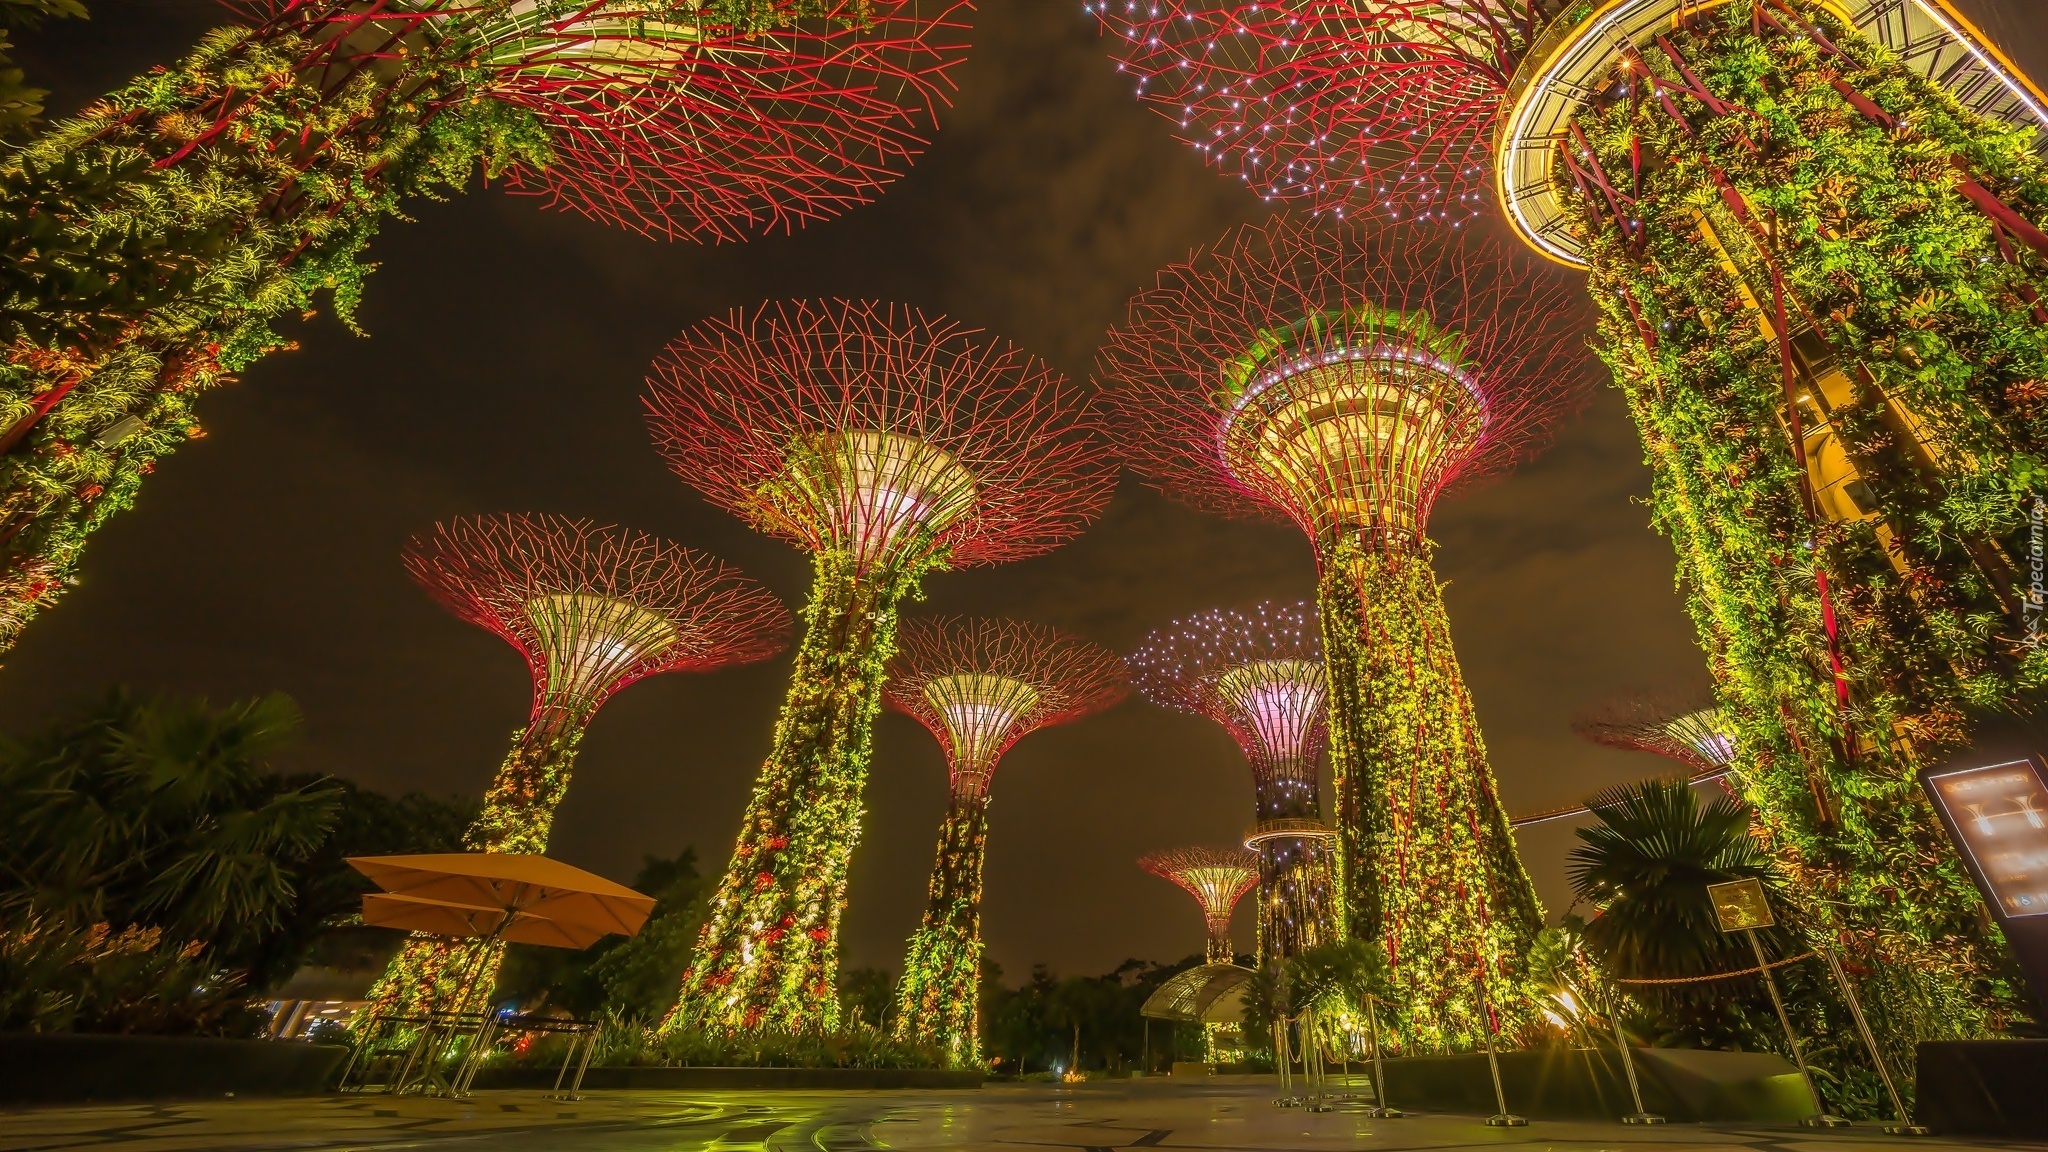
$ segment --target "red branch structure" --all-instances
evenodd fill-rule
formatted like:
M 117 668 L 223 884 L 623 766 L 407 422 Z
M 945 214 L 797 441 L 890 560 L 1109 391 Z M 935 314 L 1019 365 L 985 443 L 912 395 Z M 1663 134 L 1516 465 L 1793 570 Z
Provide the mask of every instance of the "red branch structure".
M 1126 657 L 1137 689 L 1154 704 L 1209 718 L 1225 728 L 1242 750 L 1253 772 L 1256 823 L 1246 843 L 1260 858 L 1259 946 L 1262 963 L 1278 962 L 1332 938 L 1337 924 L 1331 889 L 1330 828 L 1323 823 L 1318 770 L 1327 734 L 1326 678 L 1314 605 L 1265 602 L 1243 609 L 1216 609 L 1190 616 L 1152 633 Z
M 313 32 L 319 51 L 305 62 L 331 90 L 365 67 L 389 75 L 395 99 L 413 89 L 420 62 L 456 56 L 471 78 L 444 99 L 492 99 L 532 114 L 547 129 L 553 160 L 542 170 L 516 166 L 505 175 L 512 189 L 611 224 L 662 237 L 731 240 L 762 232 L 788 231 L 868 201 L 919 155 L 952 86 L 949 73 L 967 54 L 971 0 L 828 0 L 821 16 L 800 16 L 790 2 L 761 5 L 769 28 L 692 18 L 692 5 L 654 0 L 373 0 L 363 3 L 328 0 L 261 0 L 237 5 L 266 18 L 266 25 Z
M 847 551 L 863 569 L 894 562 L 904 548 L 927 550 L 953 568 L 1000 563 L 1043 553 L 1077 534 L 1110 497 L 1117 471 L 1099 443 L 1084 395 L 1049 367 L 1003 341 L 978 339 L 980 331 L 905 305 L 835 300 L 782 302 L 704 322 L 681 335 L 655 363 L 646 407 L 657 445 L 675 472 L 707 498 L 756 527 L 814 552 Z
M 644 677 L 668 672 L 701 671 L 766 659 L 787 645 L 790 615 L 776 597 L 719 560 L 649 535 L 551 515 L 499 515 L 453 520 L 411 540 L 403 555 L 411 576 L 455 616 L 501 636 L 525 658 L 533 679 L 532 711 L 485 796 L 483 809 L 464 836 L 472 850 L 524 854 L 544 853 L 584 732 L 597 710 L 614 692 Z M 415 936 L 392 962 L 370 997 L 379 1013 L 480 1006 L 494 985 L 503 945 L 451 944 L 434 937 Z M 471 1002 L 458 1005 L 466 988 Z
M 924 920 L 909 942 L 893 1028 L 899 1038 L 938 1047 L 958 1065 L 979 1063 L 978 1002 L 981 988 L 979 919 L 991 776 L 997 763 L 1013 742 L 1038 729 L 1075 720 L 1118 703 L 1128 692 L 1123 664 L 1110 650 L 1046 626 L 1004 619 L 911 620 L 903 629 L 899 651 L 890 664 L 889 702 L 930 729 L 946 752 L 953 791 L 941 829 Z
M 1117 471 L 1100 444 L 1086 396 L 1038 361 L 973 329 L 899 305 L 826 300 L 775 304 L 705 322 L 683 333 L 655 364 L 647 404 L 654 439 L 675 472 L 712 502 L 813 554 L 815 578 L 787 703 L 668 1029 L 694 1025 L 727 1031 L 830 1026 L 836 1019 L 837 928 L 845 897 L 847 864 L 859 835 L 866 772 L 900 605 L 933 568 L 990 564 L 1040 553 L 1077 534 L 1110 497 Z
M 1582 314 L 1569 280 L 1498 242 L 1448 231 L 1380 233 L 1355 224 L 1282 218 L 1243 227 L 1158 274 L 1155 287 L 1132 298 L 1125 323 L 1111 331 L 1097 357 L 1127 461 L 1165 493 L 1203 510 L 1238 516 L 1285 515 L 1319 542 L 1335 532 L 1368 528 L 1419 537 L 1437 497 L 1453 486 L 1503 471 L 1540 448 L 1557 420 L 1578 410 L 1586 393 L 1577 321 Z M 1443 379 L 1447 393 L 1392 417 L 1413 427 L 1431 424 L 1427 437 L 1366 428 L 1359 435 L 1375 444 L 1329 448 L 1374 459 L 1366 474 L 1326 459 L 1267 466 L 1254 459 L 1263 449 L 1233 432 L 1257 433 L 1259 408 L 1287 402 L 1327 357 L 1355 360 L 1361 372 L 1405 362 Z
M 617 691 L 644 677 L 668 672 L 701 671 L 767 659 L 787 646 L 791 623 L 788 611 L 773 595 L 717 559 L 649 535 L 552 515 L 502 515 L 453 520 L 413 539 L 403 553 L 407 573 L 453 614 L 504 639 L 526 659 L 534 681 L 534 719 L 553 706 L 593 710 Z
M 1114 652 L 1044 625 L 1005 619 L 952 618 L 906 622 L 889 668 L 887 703 L 924 724 L 945 750 L 955 795 L 985 796 L 993 771 L 1003 754 L 1020 738 L 1043 727 L 1067 723 L 1114 705 L 1129 692 L 1125 668 Z
M 1237 901 L 1257 884 L 1258 860 L 1248 850 L 1190 847 L 1153 853 L 1139 859 L 1139 867 L 1182 888 L 1197 900 L 1205 919 L 1205 963 L 1230 963 L 1235 955 L 1230 935 L 1231 916 Z
M 1741 799 L 1728 777 L 1736 768 L 1735 726 L 1708 693 L 1651 692 L 1618 701 L 1581 715 L 1573 721 L 1573 730 L 1593 743 L 1628 751 L 1649 752 L 1683 764 L 1687 784 L 1715 782 L 1731 797 Z M 1590 802 L 1537 812 L 1511 820 L 1515 828 L 1588 815 L 1594 810 Z
M 1318 212 L 1460 222 L 1485 210 L 1492 173 L 1492 136 L 1505 94 L 1528 44 L 1562 5 L 1555 0 L 1096 0 L 1091 9 L 1113 39 L 1120 70 L 1135 77 L 1138 94 L 1179 125 L 1181 137 L 1268 200 L 1284 200 Z
M 1658 692 L 1617 701 L 1574 719 L 1573 731 L 1592 742 L 1624 750 L 1647 752 L 1669 758 L 1685 767 L 1692 782 L 1723 779 L 1736 765 L 1735 726 L 1709 695 Z

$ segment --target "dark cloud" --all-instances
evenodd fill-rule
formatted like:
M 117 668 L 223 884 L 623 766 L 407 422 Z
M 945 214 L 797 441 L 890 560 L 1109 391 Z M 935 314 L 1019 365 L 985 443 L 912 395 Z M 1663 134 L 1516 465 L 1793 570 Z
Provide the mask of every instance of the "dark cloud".
M 1076 3 L 987 0 L 956 105 L 925 159 L 875 204 L 797 235 L 711 249 L 649 242 L 490 191 L 421 206 L 382 234 L 359 339 L 324 319 L 305 327 L 300 352 L 275 356 L 199 405 L 210 434 L 163 464 L 141 500 L 95 539 L 78 589 L 33 627 L 0 676 L 0 722 L 18 729 L 109 683 L 225 698 L 283 688 L 305 705 L 310 735 L 295 763 L 389 789 L 481 792 L 526 708 L 525 670 L 502 643 L 441 613 L 402 576 L 396 552 L 407 535 L 445 516 L 500 510 L 553 511 L 622 522 L 718 553 L 799 603 L 810 572 L 804 557 L 707 507 L 667 474 L 646 441 L 637 401 L 645 365 L 682 324 L 775 296 L 840 294 L 901 299 L 989 327 L 1078 376 L 1087 374 L 1098 337 L 1155 270 L 1264 208 L 1168 138 L 1168 124 L 1135 104 Z M 1445 500 L 1434 524 L 1457 642 L 1509 807 L 1548 808 L 1660 765 L 1579 742 L 1566 727 L 1572 712 L 1634 684 L 1701 678 L 1701 662 L 1672 584 L 1670 548 L 1647 528 L 1647 474 L 1617 398 L 1605 390 L 1547 453 L 1504 480 Z M 1102 971 L 1127 956 L 1178 957 L 1200 945 L 1193 903 L 1132 864 L 1143 851 L 1234 838 L 1250 820 L 1249 774 L 1215 726 L 1133 702 L 1081 724 L 1029 737 L 1005 759 L 995 789 L 985 922 L 992 956 L 1014 975 L 1038 959 L 1067 970 Z M 606 705 L 585 745 L 553 849 L 563 858 L 623 878 L 641 856 L 690 845 L 722 864 L 783 689 L 787 660 L 708 676 L 667 676 L 636 686 Z M 1102 522 L 1070 547 L 1024 564 L 933 575 L 918 611 L 1013 614 L 1067 627 L 1121 648 L 1174 615 L 1221 603 L 1310 594 L 1313 559 L 1294 528 L 1202 517 L 1127 481 Z M 945 789 L 939 752 L 922 728 L 897 715 L 884 719 L 846 929 L 850 963 L 894 966 L 919 913 Z M 90 25 L 54 25 L 27 45 L 26 65 L 69 109 L 194 42 L 212 14 L 201 0 L 96 0 Z M 1526 834 L 1522 846 L 1552 911 L 1563 908 L 1568 824 Z M 1990 27 L 2038 53 L 2011 0 Z

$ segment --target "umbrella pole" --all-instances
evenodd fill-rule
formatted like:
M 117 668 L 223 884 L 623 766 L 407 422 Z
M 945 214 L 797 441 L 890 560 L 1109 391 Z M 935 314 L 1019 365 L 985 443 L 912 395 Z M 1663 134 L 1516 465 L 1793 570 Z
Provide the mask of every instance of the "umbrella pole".
M 480 1011 L 481 1018 L 458 1073 L 458 1079 L 450 1096 L 460 1097 L 468 1095 L 468 1086 L 481 1062 L 483 1049 L 490 1036 L 495 1018 L 487 1003 Z M 493 947 L 513 922 L 518 910 L 514 906 L 506 905 L 498 925 L 483 939 L 463 984 L 456 1006 L 456 1013 L 467 1003 L 475 982 L 485 966 Z

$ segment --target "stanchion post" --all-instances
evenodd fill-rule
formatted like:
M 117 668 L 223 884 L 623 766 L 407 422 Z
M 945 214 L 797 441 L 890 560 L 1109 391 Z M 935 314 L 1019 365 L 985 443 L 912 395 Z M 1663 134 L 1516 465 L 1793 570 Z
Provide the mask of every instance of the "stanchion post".
M 1332 1110 L 1326 1099 L 1327 1088 L 1320 1044 L 1315 1034 L 1313 1009 L 1304 1009 L 1298 1020 L 1303 1063 L 1305 1110 L 1312 1112 L 1326 1112 Z
M 1931 1129 L 1914 1123 L 1904 1105 L 1883 1055 L 1876 1042 L 1857 995 L 1832 947 L 1822 943 L 1820 949 L 1850 1009 L 1854 1020 L 1892 1103 L 1897 1122 L 1884 1128 L 1886 1134 L 1918 1136 L 1931 1135 Z
M 1815 1115 L 1801 1122 L 1812 1127 L 1845 1127 L 1850 1122 L 1827 1112 L 1783 1002 L 1781 994 L 1754 928 L 1745 928 L 1745 932 L 1750 942 L 1764 981 L 1815 1109 Z
M 1298 1103 L 1294 1095 L 1291 1082 L 1291 1057 L 1287 1029 L 1287 1017 L 1283 1014 L 1277 1014 L 1273 1026 L 1275 1062 L 1279 1080 L 1280 1095 L 1273 1102 L 1279 1107 L 1290 1107 Z
M 1528 1120 L 1508 1111 L 1496 1053 L 1494 1018 L 1482 957 L 1477 983 L 1480 996 L 1481 1021 L 1485 1036 L 1487 1055 L 1498 1107 L 1498 1112 L 1485 1120 L 1486 1125 L 1493 1127 L 1512 1127 L 1527 1126 Z
M 1623 1124 L 1658 1125 L 1668 1122 L 1664 1116 L 1646 1112 L 1640 1090 L 1638 1075 L 1634 1066 L 1630 1046 L 1620 1020 L 1616 993 L 1609 987 L 1605 990 L 1608 1012 L 1635 1107 L 1635 1113 L 1622 1117 Z
M 1368 994 L 1366 1001 L 1374 1076 L 1375 1105 L 1367 1114 L 1374 1118 L 1401 1118 L 1405 1114 L 1387 1103 L 1382 1051 L 1377 1020 L 1378 997 Z

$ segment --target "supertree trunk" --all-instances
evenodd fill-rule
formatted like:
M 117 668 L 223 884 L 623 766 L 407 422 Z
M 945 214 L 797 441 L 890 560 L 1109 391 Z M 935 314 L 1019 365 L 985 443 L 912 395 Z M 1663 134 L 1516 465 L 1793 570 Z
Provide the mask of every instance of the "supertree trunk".
M 2030 505 L 2044 486 L 2039 462 L 2048 432 L 2048 236 L 2048 173 L 2018 132 L 1984 121 L 1804 0 L 1686 23 L 1639 62 L 1657 79 L 1630 95 L 1585 107 L 1574 122 L 1590 153 L 1571 157 L 1564 176 L 1587 246 L 1604 354 L 1628 400 L 1654 474 L 1654 519 L 1676 547 L 1692 613 L 1737 733 L 1739 781 L 1812 924 L 1821 925 L 1857 958 L 1889 1047 L 1909 1060 L 1913 1040 L 1983 1034 L 2019 1008 L 1997 933 L 1914 777 L 1923 758 L 1968 742 L 1966 708 L 2001 707 L 2048 680 L 2048 653 L 2029 643 L 2015 564 Z
M 192 413 L 193 398 L 287 342 L 269 328 L 279 315 L 309 312 L 322 291 L 347 322 L 369 268 L 359 256 L 401 196 L 458 186 L 480 158 L 492 169 L 514 156 L 539 164 L 547 149 L 524 113 L 490 101 L 425 116 L 420 109 L 451 91 L 455 70 L 417 69 L 402 99 L 371 69 L 337 65 L 311 37 L 287 27 L 225 28 L 168 71 L 143 77 L 0 162 L 0 240 L 8 266 L 8 298 L 0 319 L 0 653 L 69 582 L 87 538 L 112 514 L 129 506 L 158 459 L 202 432 Z
M 979 1029 L 980 959 L 984 948 L 979 934 L 979 912 L 986 841 L 988 798 L 983 791 L 955 790 L 941 828 L 926 912 L 908 947 L 893 1028 L 895 1037 L 943 1049 L 951 1066 L 966 1067 L 980 1064 Z
M 1334 545 L 1324 559 L 1318 594 L 1330 695 L 1331 754 L 1337 798 L 1342 896 L 1352 935 L 1385 943 L 1404 1046 L 1434 1051 L 1484 1046 L 1478 982 L 1486 979 L 1504 1032 L 1514 1033 L 1526 1020 L 1531 1007 L 1519 993 L 1521 961 L 1543 923 L 1535 892 L 1514 848 L 1452 644 L 1441 593 L 1426 553 L 1415 547 L 1361 545 L 1349 537 Z
M 1233 963 L 1235 959 L 1235 949 L 1226 922 L 1220 930 L 1214 923 L 1210 925 L 1205 941 L 1205 964 L 1226 964 Z
M 546 852 L 555 813 L 569 785 L 571 771 L 587 722 L 569 709 L 549 708 L 526 728 L 514 734 L 513 746 L 487 792 L 483 809 L 464 834 L 464 844 L 471 851 L 535 855 Z M 449 1010 L 480 1010 L 488 1005 L 502 966 L 504 945 L 477 940 L 455 941 L 414 932 L 369 992 L 370 1012 L 383 1015 Z
M 1256 851 L 1259 860 L 1258 913 L 1258 949 L 1262 964 L 1275 964 L 1326 942 L 1338 921 L 1332 884 L 1335 865 L 1328 840 L 1322 837 L 1274 837 L 1261 842 Z
M 1277 964 L 1331 939 L 1339 924 L 1332 842 L 1318 826 L 1311 835 L 1289 835 L 1282 832 L 1261 836 L 1254 850 L 1258 858 L 1259 884 L 1256 891 L 1258 950 L 1262 965 Z M 1256 815 L 1261 828 L 1274 828 L 1275 822 L 1302 821 L 1320 825 L 1321 815 L 1314 764 L 1277 765 L 1267 779 L 1255 785 Z
M 676 1007 L 661 1027 L 666 1031 L 690 1025 L 730 1030 L 831 1028 L 837 1024 L 837 925 L 845 900 L 848 862 L 858 839 L 874 722 L 881 705 L 886 663 L 893 652 L 899 605 L 929 565 L 917 561 L 863 573 L 846 552 L 820 552 L 791 684 L 769 754 L 750 799 L 732 859 L 712 901 L 711 917 L 702 931 Z

